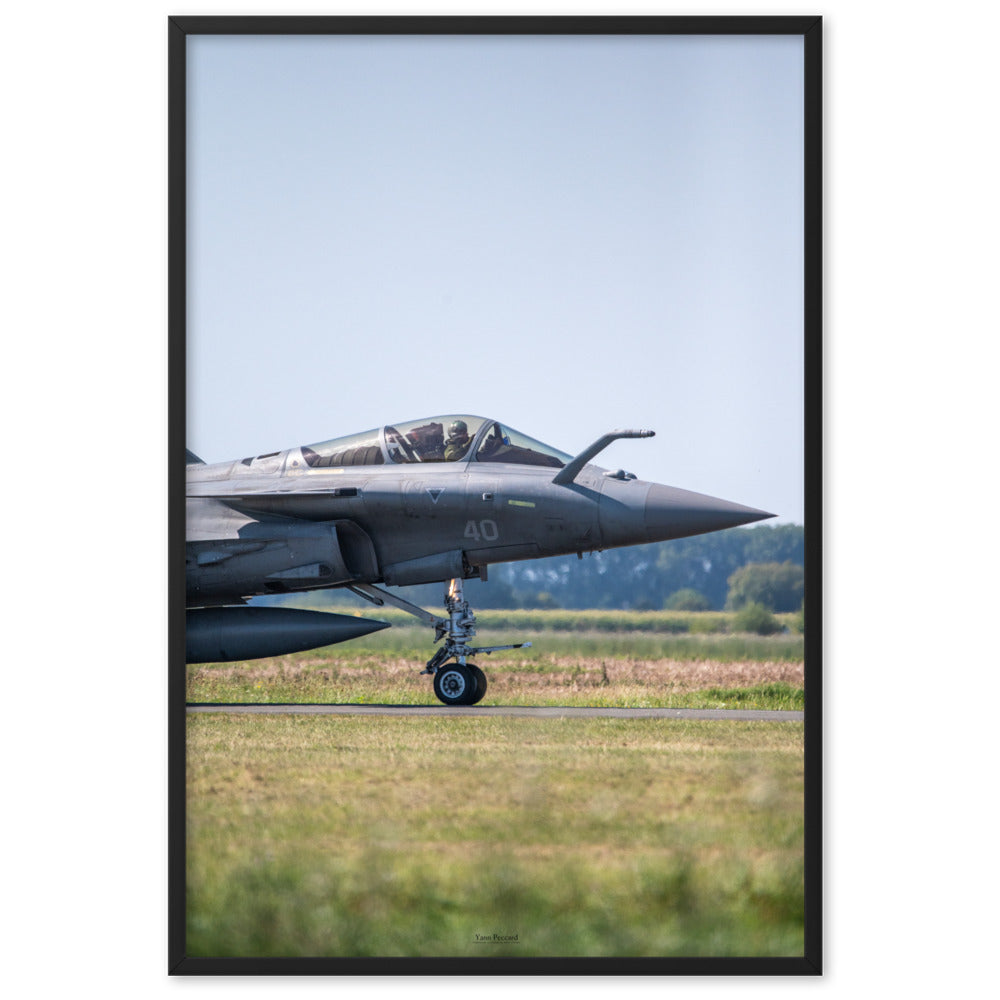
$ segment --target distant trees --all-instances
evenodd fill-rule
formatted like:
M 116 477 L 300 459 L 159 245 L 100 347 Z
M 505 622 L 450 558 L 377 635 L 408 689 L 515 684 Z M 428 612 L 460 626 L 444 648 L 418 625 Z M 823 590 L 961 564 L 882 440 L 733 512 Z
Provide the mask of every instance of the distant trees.
M 603 551 L 578 560 L 575 555 L 491 566 L 489 583 L 481 585 L 471 580 L 466 592 L 474 607 L 495 607 L 493 593 L 502 589 L 503 601 L 515 600 L 517 607 L 539 592 L 546 592 L 563 608 L 599 608 L 644 609 L 663 608 L 667 600 L 680 591 L 694 590 L 707 600 L 709 609 L 721 610 L 726 604 L 730 577 L 747 563 L 804 563 L 804 527 L 785 524 L 736 528 L 672 541 Z M 801 594 L 790 610 L 799 610 Z
M 770 611 L 779 612 L 790 612 L 798 610 L 802 605 L 804 590 L 804 568 L 789 561 L 784 562 L 750 563 L 735 571 L 728 579 L 729 589 L 726 604 L 727 609 L 736 610 L 755 603 Z
M 520 607 L 527 609 L 558 609 L 561 607 L 550 592 L 546 591 L 539 591 L 539 592 L 526 595 L 520 602 Z
M 739 610 L 734 617 L 733 626 L 736 631 L 743 632 L 750 632 L 762 635 L 768 635 L 776 633 L 782 630 L 783 626 L 765 606 L 759 603 L 748 603 Z
M 707 597 L 699 591 L 693 588 L 682 588 L 669 596 L 664 603 L 663 607 L 667 610 L 694 611 L 692 612 L 711 610 L 711 605 Z

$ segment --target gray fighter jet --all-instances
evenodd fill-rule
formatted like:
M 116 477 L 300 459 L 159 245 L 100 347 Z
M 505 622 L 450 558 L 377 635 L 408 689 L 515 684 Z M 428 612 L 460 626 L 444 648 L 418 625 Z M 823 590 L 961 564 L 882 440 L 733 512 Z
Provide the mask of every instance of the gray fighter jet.
M 425 666 L 438 698 L 447 705 L 475 704 L 486 694 L 486 677 L 471 657 L 531 644 L 472 647 L 476 619 L 463 595 L 464 579 L 486 579 L 491 564 L 668 540 L 746 524 L 774 516 L 766 512 L 676 488 L 643 481 L 625 470 L 609 471 L 588 463 L 615 439 L 651 437 L 652 430 L 610 431 L 574 458 L 495 421 L 469 415 L 451 415 L 400 423 L 312 445 L 210 465 L 188 452 L 186 508 L 187 659 L 189 663 L 258 658 L 318 647 L 358 637 L 389 626 L 384 622 L 337 614 L 246 605 L 247 598 L 343 587 L 379 606 L 389 603 L 410 612 L 435 630 L 436 641 L 445 640 Z M 446 617 L 438 617 L 380 587 L 447 582 Z

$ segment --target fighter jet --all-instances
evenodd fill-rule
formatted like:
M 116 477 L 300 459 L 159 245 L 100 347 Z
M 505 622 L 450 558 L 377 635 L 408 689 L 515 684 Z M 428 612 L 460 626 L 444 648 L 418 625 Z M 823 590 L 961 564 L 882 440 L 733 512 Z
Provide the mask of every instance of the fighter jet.
M 616 439 L 653 437 L 650 430 L 616 430 L 604 435 L 574 457 L 488 418 L 451 414 L 389 425 L 350 436 L 218 464 L 206 464 L 188 451 L 186 507 L 187 659 L 189 663 L 251 659 L 313 648 L 347 640 L 387 627 L 389 623 L 345 615 L 247 604 L 249 598 L 343 587 L 378 606 L 392 603 L 435 629 L 435 642 L 443 642 L 425 666 L 437 697 L 447 705 L 475 705 L 486 693 L 487 679 L 471 658 L 531 644 L 472 647 L 476 619 L 463 593 L 463 580 L 487 578 L 490 565 L 680 538 L 745 524 L 775 516 L 764 511 L 637 478 L 630 472 L 600 468 L 590 461 Z M 445 616 L 435 615 L 376 585 L 394 587 L 446 581 Z

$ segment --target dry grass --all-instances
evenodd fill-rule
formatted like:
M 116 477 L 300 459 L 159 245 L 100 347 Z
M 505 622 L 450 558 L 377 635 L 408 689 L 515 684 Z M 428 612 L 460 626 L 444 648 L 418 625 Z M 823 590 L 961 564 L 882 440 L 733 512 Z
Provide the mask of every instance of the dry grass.
M 602 658 L 555 657 L 548 668 L 541 672 L 534 664 L 509 659 L 495 662 L 495 669 L 484 657 L 482 665 L 487 669 L 491 690 L 520 687 L 535 690 L 600 688 L 615 685 L 667 688 L 677 691 L 692 691 L 715 687 L 747 687 L 775 683 L 783 683 L 800 687 L 804 685 L 804 664 L 791 662 L 732 662 L 661 660 L 621 660 Z M 329 658 L 306 660 L 277 657 L 272 659 L 213 666 L 210 673 L 220 680 L 249 680 L 266 684 L 276 681 L 290 682 L 310 678 L 326 681 L 364 681 L 376 674 L 386 682 L 408 683 L 415 677 L 426 683 L 410 659 L 374 660 L 347 665 L 331 665 Z
M 776 708 L 800 707 L 804 683 L 803 662 L 741 661 L 734 662 L 566 657 L 553 657 L 543 664 L 509 657 L 492 661 L 481 659 L 489 680 L 486 704 L 532 705 L 680 707 L 724 707 L 735 700 L 745 707 Z M 429 680 L 410 659 L 353 658 L 345 662 L 319 657 L 305 658 L 279 657 L 268 660 L 188 668 L 188 700 L 192 702 L 280 702 L 436 704 Z

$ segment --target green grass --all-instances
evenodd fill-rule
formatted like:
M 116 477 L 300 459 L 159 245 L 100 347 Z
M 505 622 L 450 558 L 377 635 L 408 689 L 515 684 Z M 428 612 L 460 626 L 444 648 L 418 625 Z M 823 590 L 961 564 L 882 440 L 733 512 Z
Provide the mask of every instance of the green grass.
M 489 609 L 474 611 L 481 628 L 495 630 L 520 630 L 532 632 L 553 631 L 682 634 L 728 634 L 737 632 L 736 623 L 738 612 L 632 611 L 594 609 L 572 610 L 568 609 Z M 425 629 L 411 614 L 390 606 L 376 607 L 366 603 L 362 606 L 316 605 L 296 602 L 296 606 L 378 619 L 391 622 L 396 629 L 409 627 Z M 784 628 L 794 632 L 799 613 L 786 613 L 774 615 Z M 445 615 L 442 607 L 427 607 L 428 612 L 440 616 Z
M 707 707 L 725 709 L 780 710 L 803 711 L 805 704 L 805 694 L 802 688 L 783 683 L 770 683 L 743 688 L 724 688 L 712 687 L 698 693 L 699 707 Z
M 591 719 L 313 717 L 198 715 L 188 718 L 188 954 L 205 956 L 472 955 L 800 955 L 803 947 L 802 725 L 794 724 Z M 476 940 L 495 934 L 518 937 L 509 943 Z

